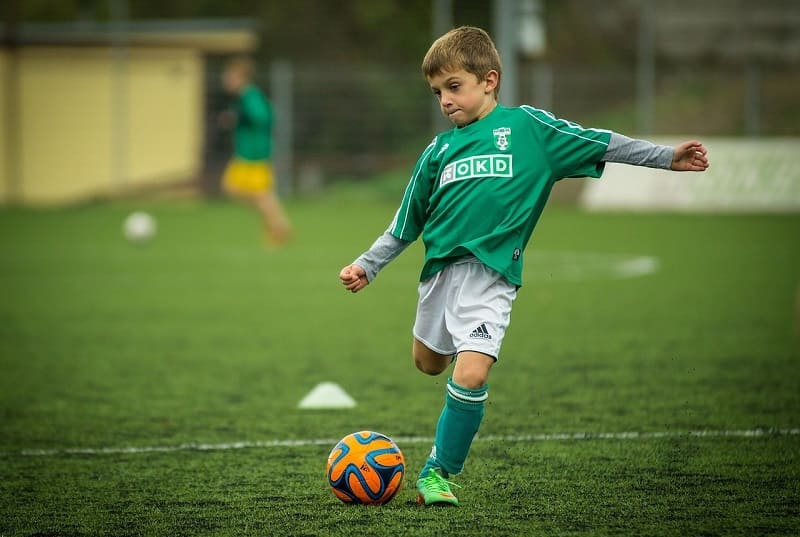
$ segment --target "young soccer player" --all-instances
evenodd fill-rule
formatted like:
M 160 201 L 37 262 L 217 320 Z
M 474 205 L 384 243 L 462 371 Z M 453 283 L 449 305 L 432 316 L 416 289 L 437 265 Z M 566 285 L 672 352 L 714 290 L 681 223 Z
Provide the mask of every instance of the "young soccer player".
M 253 72 L 253 62 L 246 58 L 235 58 L 226 65 L 222 80 L 225 90 L 237 97 L 234 109 L 222 114 L 221 121 L 225 126 L 234 128 L 234 155 L 223 173 L 223 189 L 230 196 L 254 205 L 261 214 L 266 241 L 275 244 L 282 244 L 289 239 L 291 232 L 289 221 L 274 190 L 274 180 L 270 162 L 271 144 L 272 111 L 268 100 L 257 86 L 252 82 Z
M 417 481 L 420 504 L 459 504 L 447 479 L 461 471 L 484 414 L 490 369 L 497 360 L 522 275 L 524 250 L 556 180 L 579 176 L 601 177 L 606 161 L 682 171 L 703 171 L 709 166 L 704 145 L 690 140 L 673 148 L 636 140 L 604 130 L 587 129 L 530 106 L 506 107 L 496 102 L 502 68 L 495 46 L 485 30 L 462 26 L 447 33 L 433 43 L 422 62 L 422 71 L 442 110 L 456 127 L 435 137 L 419 157 L 399 208 L 387 231 L 374 242 L 370 249 L 340 271 L 340 278 L 347 290 L 356 293 L 371 283 L 382 268 L 422 234 L 426 250 L 413 335 L 413 359 L 418 370 L 435 376 L 456 362 L 446 387 L 445 403 L 437 422 L 434 445 Z

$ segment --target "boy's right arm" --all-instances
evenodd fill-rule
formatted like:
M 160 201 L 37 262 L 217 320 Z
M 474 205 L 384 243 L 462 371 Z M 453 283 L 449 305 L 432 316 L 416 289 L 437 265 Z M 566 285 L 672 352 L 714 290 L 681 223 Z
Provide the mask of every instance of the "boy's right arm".
M 432 177 L 429 169 L 430 157 L 437 143 L 437 137 L 424 150 L 418 160 L 404 194 L 400 207 L 387 231 L 377 239 L 369 249 L 352 263 L 341 270 L 339 276 L 344 286 L 351 292 L 358 292 L 371 282 L 379 271 L 406 249 L 421 233 L 427 218 L 427 207 L 432 185 Z
M 340 272 L 340 278 L 344 286 L 353 293 L 360 291 L 374 279 L 378 272 L 407 248 L 412 242 L 396 238 L 388 230 L 373 243 L 370 249 L 357 258 L 353 263 L 343 268 Z

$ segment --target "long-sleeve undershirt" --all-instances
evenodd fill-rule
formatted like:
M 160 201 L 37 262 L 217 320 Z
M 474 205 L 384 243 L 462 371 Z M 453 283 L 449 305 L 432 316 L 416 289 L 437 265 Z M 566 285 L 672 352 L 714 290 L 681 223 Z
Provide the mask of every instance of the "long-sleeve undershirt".
M 673 147 L 658 145 L 644 140 L 634 139 L 612 132 L 603 161 L 655 168 L 670 169 L 674 153 Z M 369 249 L 356 259 L 353 263 L 365 269 L 367 280 L 370 282 L 376 277 L 377 273 L 409 246 L 411 242 L 396 238 L 388 230 L 379 236 Z

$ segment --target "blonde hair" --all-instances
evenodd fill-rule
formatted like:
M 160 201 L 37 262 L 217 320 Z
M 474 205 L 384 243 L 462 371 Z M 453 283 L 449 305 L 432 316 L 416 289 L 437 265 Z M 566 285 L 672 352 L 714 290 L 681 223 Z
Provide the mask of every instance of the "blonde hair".
M 422 64 L 422 72 L 427 80 L 443 72 L 456 71 L 462 69 L 476 76 L 481 81 L 492 69 L 498 73 L 498 83 L 494 91 L 495 99 L 498 94 L 502 69 L 500 58 L 496 48 L 491 38 L 486 31 L 480 28 L 468 26 L 463 26 L 451 30 L 434 41 L 424 57 Z

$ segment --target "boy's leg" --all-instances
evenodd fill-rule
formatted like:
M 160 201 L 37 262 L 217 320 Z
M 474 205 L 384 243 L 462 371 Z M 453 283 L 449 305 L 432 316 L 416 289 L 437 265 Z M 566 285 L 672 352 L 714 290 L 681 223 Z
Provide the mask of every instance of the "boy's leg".
M 254 165 L 254 172 L 253 183 L 255 195 L 253 200 L 262 217 L 266 236 L 271 243 L 282 244 L 289 240 L 291 233 L 289 221 L 275 191 L 275 182 L 272 167 L 268 162 L 259 162 Z
M 454 354 L 442 354 L 431 349 L 418 339 L 414 337 L 412 352 L 415 365 L 418 370 L 429 375 L 437 375 L 443 372 L 450 364 L 453 360 Z
M 279 244 L 287 242 L 291 237 L 291 227 L 287 216 L 274 190 L 274 179 L 271 167 L 268 163 L 259 161 L 251 162 L 233 158 L 225 169 L 222 182 L 225 193 L 231 197 L 251 205 L 258 211 L 261 216 L 266 237 L 272 242 Z
M 435 504 L 451 504 L 458 505 L 458 500 L 450 489 L 450 483 L 446 479 L 451 474 L 457 474 L 462 470 L 473 440 L 483 418 L 485 402 L 488 397 L 488 373 L 495 359 L 479 352 L 465 351 L 459 353 L 453 376 L 448 381 L 444 407 L 438 419 L 434 446 L 417 480 L 418 502 L 426 505 Z
M 444 371 L 451 363 L 456 352 L 451 335 L 447 329 L 445 319 L 446 299 L 445 292 L 447 288 L 448 275 L 446 269 L 419 284 L 419 299 L 413 331 L 414 335 L 412 353 L 415 365 L 421 372 L 431 375 L 437 375 Z
M 257 195 L 254 199 L 255 204 L 262 216 L 263 221 L 268 234 L 273 241 L 279 244 L 286 242 L 291 237 L 291 230 L 288 219 L 282 206 L 276 194 L 272 191 L 268 190 Z
M 484 353 L 472 351 L 464 351 L 458 354 L 458 359 L 453 374 L 453 381 L 457 384 L 471 390 L 479 389 L 487 384 L 489 373 L 491 368 L 495 362 L 494 358 Z
M 426 504 L 439 502 L 431 500 L 424 494 L 426 483 L 431 482 L 431 488 L 444 488 L 435 476 L 440 475 L 444 478 L 462 471 L 474 437 L 478 430 L 484 416 L 485 402 L 488 398 L 488 376 L 499 352 L 510 318 L 511 306 L 516 294 L 516 287 L 502 279 L 500 275 L 480 263 L 468 262 L 452 266 L 449 296 L 445 315 L 447 331 L 451 334 L 454 346 L 459 350 L 453 374 L 447 383 L 444 406 L 437 422 L 434 446 L 418 481 L 418 487 Z M 449 503 L 457 503 L 454 497 Z M 440 502 L 449 501 L 445 497 Z
M 437 423 L 434 447 L 420 475 L 426 475 L 431 467 L 440 469 L 444 476 L 461 473 L 473 439 L 478 430 L 484 414 L 485 402 L 488 397 L 488 387 L 487 382 L 490 369 L 495 360 L 488 355 L 472 351 L 459 352 L 453 375 L 448 381 L 445 398 L 445 403 Z
M 420 297 L 414 331 L 415 338 L 414 357 L 417 368 L 429 374 L 439 374 L 447 368 L 455 351 L 459 350 L 452 378 L 448 379 L 444 406 L 438 419 L 433 449 L 417 480 L 421 503 L 458 503 L 445 478 L 462 470 L 473 439 L 481 423 L 488 394 L 487 380 L 489 372 L 499 351 L 510 313 L 510 307 L 517 289 L 504 281 L 500 275 L 480 263 L 467 261 L 449 266 L 435 276 L 420 284 Z

